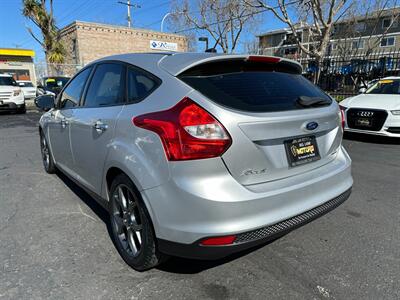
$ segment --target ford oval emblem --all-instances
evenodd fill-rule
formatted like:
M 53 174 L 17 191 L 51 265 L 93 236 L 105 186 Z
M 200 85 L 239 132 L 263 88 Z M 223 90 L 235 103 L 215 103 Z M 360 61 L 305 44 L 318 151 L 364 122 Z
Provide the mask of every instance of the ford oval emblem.
M 310 130 L 314 130 L 320 125 L 316 122 L 310 122 L 306 124 L 306 129 L 312 131 Z

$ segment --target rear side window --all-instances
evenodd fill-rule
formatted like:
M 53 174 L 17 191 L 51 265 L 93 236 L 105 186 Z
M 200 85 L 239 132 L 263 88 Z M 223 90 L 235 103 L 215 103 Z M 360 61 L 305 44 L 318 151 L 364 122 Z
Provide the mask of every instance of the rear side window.
M 128 102 L 135 103 L 140 101 L 150 94 L 154 89 L 158 87 L 159 83 L 159 80 L 153 76 L 142 71 L 138 69 L 132 68 L 128 68 L 128 73 L 127 77 L 128 83 L 127 82 L 128 96 Z
M 125 79 L 125 67 L 120 64 L 107 63 L 98 65 L 91 80 L 87 93 L 86 92 L 84 107 L 96 107 L 120 104 L 124 103 L 125 99 L 125 89 L 124 85 Z
M 241 71 L 237 72 L 197 76 L 189 75 L 180 76 L 181 80 L 200 92 L 211 100 L 227 107 L 239 110 L 253 112 L 268 112 L 283 111 L 299 109 L 304 109 L 304 106 L 299 105 L 298 101 L 301 96 L 305 97 L 318 98 L 325 100 L 323 105 L 330 104 L 332 99 L 300 74 L 271 71 Z
M 82 71 L 74 78 L 72 80 L 65 89 L 62 94 L 60 100 L 60 108 L 70 108 L 78 105 L 87 79 L 90 73 L 92 68 L 90 67 Z

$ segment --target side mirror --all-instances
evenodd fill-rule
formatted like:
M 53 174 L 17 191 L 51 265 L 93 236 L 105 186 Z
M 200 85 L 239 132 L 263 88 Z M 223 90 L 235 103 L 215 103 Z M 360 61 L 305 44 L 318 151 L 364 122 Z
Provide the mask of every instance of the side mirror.
M 48 94 L 40 96 L 36 98 L 35 99 L 35 104 L 40 110 L 47 111 L 55 107 L 55 97 L 52 95 L 46 95 Z
M 365 93 L 367 89 L 364 87 L 359 89 L 359 93 Z

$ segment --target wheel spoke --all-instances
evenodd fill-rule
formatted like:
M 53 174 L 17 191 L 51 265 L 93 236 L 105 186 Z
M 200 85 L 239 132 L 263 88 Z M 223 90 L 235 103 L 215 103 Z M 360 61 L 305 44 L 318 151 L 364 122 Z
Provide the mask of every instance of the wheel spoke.
M 135 231 L 136 237 L 139 244 L 141 247 L 142 241 L 141 236 L 141 232 L 139 231 Z
M 127 211 L 127 202 L 124 193 L 122 189 L 122 187 L 118 187 L 118 191 L 117 189 L 118 195 L 116 195 L 116 199 L 118 204 L 124 213 L 125 212 Z
M 127 231 L 127 239 L 128 243 L 133 255 L 137 255 L 136 254 L 138 251 L 138 249 L 136 245 L 135 238 L 136 235 L 134 234 L 133 230 L 128 228 Z
M 123 233 L 123 225 L 124 227 L 122 219 L 118 214 L 114 214 L 114 220 L 116 228 L 116 230 L 118 234 L 119 235 Z

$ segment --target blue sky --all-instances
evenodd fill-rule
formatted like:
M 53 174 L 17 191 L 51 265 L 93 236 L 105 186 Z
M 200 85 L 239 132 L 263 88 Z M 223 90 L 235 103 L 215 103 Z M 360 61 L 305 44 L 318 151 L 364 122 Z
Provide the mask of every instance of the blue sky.
M 117 3 L 119 0 L 53 0 L 55 16 L 57 24 L 60 28 L 76 20 L 97 22 L 118 25 L 126 25 L 126 6 Z M 31 37 L 26 28 L 30 27 L 40 35 L 37 31 L 34 24 L 21 15 L 22 4 L 22 0 L 0 0 L 0 48 L 4 47 L 13 48 L 17 46 L 21 48 L 26 48 L 35 50 L 36 54 L 35 60 L 44 60 L 44 55 L 39 44 Z M 133 26 L 155 30 L 160 30 L 160 26 L 161 20 L 165 14 L 169 12 L 171 8 L 171 1 L 161 0 L 132 0 L 132 3 L 137 3 L 142 7 L 138 9 L 132 9 Z M 256 31 L 259 33 L 282 26 L 272 18 L 269 14 L 263 14 L 263 19 L 269 22 L 262 22 Z M 252 39 L 255 36 L 247 34 L 242 37 L 242 42 Z M 164 31 L 169 31 L 167 26 Z

